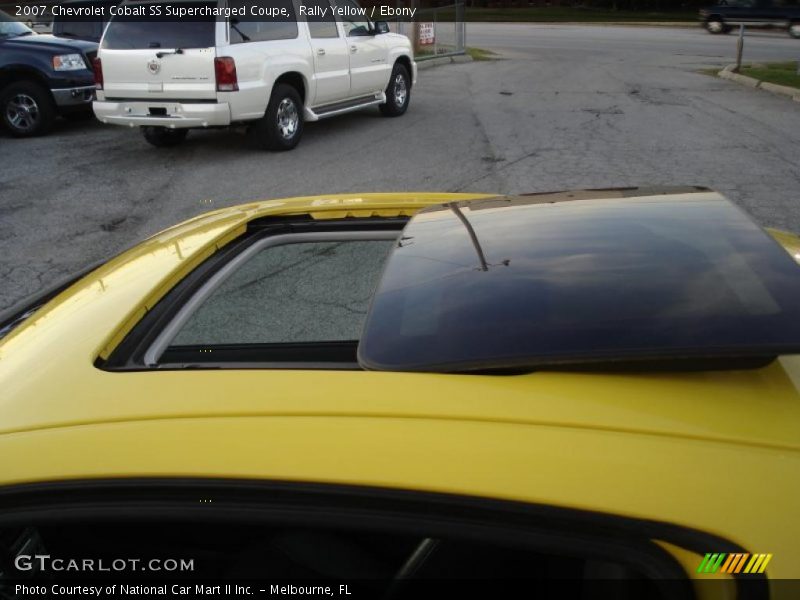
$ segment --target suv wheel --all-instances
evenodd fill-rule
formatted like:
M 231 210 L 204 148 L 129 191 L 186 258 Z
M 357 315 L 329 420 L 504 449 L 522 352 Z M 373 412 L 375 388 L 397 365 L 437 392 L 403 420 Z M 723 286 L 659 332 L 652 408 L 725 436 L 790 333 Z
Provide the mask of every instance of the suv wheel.
M 277 151 L 285 151 L 290 150 L 297 146 L 302 135 L 304 123 L 303 114 L 303 102 L 298 92 L 294 87 L 287 84 L 278 84 L 274 89 L 264 116 L 251 126 L 250 133 L 252 138 L 257 146 L 263 149 Z
M 706 22 L 705 26 L 708 32 L 714 34 L 721 34 L 730 32 L 730 27 L 726 25 L 720 18 L 716 17 L 712 17 Z
M 184 141 L 188 133 L 188 129 L 168 129 L 164 127 L 144 126 L 142 129 L 143 136 L 147 142 L 156 147 L 172 147 L 177 145 Z
M 402 116 L 406 111 L 410 102 L 411 86 L 411 80 L 408 71 L 404 65 L 396 63 L 393 69 L 389 83 L 386 89 L 387 102 L 379 106 L 381 112 L 384 116 L 393 117 Z
M 28 137 L 44 134 L 49 130 L 56 116 L 55 106 L 48 90 L 36 83 L 23 81 L 9 85 L 0 92 L 0 117 L 14 137 Z

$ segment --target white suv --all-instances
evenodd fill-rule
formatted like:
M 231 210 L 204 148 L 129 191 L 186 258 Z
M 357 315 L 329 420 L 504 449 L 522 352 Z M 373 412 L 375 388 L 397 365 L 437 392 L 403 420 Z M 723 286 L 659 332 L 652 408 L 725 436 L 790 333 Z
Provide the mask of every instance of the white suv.
M 299 143 L 305 121 L 313 121 L 377 104 L 384 116 L 401 116 L 408 108 L 412 85 L 416 80 L 416 66 L 409 38 L 389 32 L 387 23 L 351 16 L 361 10 L 353 0 L 290 0 L 271 0 L 261 5 L 283 9 L 283 17 L 256 22 L 253 18 L 184 18 L 170 22 L 140 17 L 143 10 L 158 12 L 159 0 L 148 2 L 126 2 L 120 5 L 129 16 L 114 16 L 105 32 L 94 65 L 98 99 L 93 103 L 95 115 L 104 123 L 141 127 L 147 141 L 156 146 L 172 146 L 184 140 L 189 129 L 246 124 L 257 146 L 273 150 L 290 150 Z M 184 7 L 253 11 L 255 0 L 184 0 L 179 3 Z

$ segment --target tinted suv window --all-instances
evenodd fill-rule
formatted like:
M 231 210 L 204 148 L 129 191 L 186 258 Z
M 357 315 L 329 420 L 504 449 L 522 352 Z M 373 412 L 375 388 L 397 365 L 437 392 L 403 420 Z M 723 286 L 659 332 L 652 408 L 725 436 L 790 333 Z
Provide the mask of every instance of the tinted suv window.
M 189 18 L 173 21 L 143 20 L 142 16 L 132 16 L 128 17 L 116 17 L 110 22 L 101 46 L 107 49 L 187 48 L 206 48 L 215 46 L 215 21 L 213 16 L 207 19 Z M 216 2 L 206 3 L 190 3 L 185 6 L 203 6 L 216 7 Z M 161 11 L 166 15 L 166 9 Z
M 230 31 L 231 43 L 236 43 L 290 39 L 295 39 L 298 35 L 297 21 L 292 0 L 273 0 L 267 5 L 271 8 L 285 9 L 288 17 L 278 17 L 263 21 L 256 21 L 249 19 L 232 19 Z M 232 0 L 228 5 L 232 8 L 241 9 L 243 6 L 248 14 L 253 4 L 252 0 Z
M 330 4 L 327 0 L 306 0 L 305 5 L 314 14 L 307 17 L 310 34 L 312 38 L 338 38 L 338 31 L 334 14 Z M 320 9 L 326 10 L 323 15 Z
M 342 10 L 348 11 L 341 16 L 345 31 L 347 36 L 365 36 L 369 35 L 370 27 L 370 23 L 366 16 L 359 17 L 358 15 L 366 15 L 360 11 L 364 10 L 356 3 L 351 0 L 335 0 L 335 4 Z
M 274 344 L 316 342 L 355 341 L 359 338 L 364 319 L 382 268 L 393 242 L 388 240 L 372 241 L 326 241 L 288 244 L 268 247 L 257 251 L 215 288 L 184 322 L 170 344 L 170 349 L 181 346 L 203 346 L 211 348 L 218 345 L 243 344 Z
M 98 41 L 102 35 L 103 23 L 99 21 L 58 21 L 54 23 L 52 33 L 57 36 L 74 38 L 88 40 Z

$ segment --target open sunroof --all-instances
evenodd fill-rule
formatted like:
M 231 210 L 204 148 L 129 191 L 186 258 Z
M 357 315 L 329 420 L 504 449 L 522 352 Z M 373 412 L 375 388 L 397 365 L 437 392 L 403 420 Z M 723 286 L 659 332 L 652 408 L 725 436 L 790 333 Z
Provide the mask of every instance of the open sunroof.
M 695 359 L 766 358 L 800 351 L 800 266 L 767 234 L 725 198 L 712 192 L 648 195 L 633 191 L 625 193 L 586 193 L 492 199 L 448 204 L 425 209 L 410 220 L 388 261 L 369 313 L 359 347 L 359 361 L 366 369 L 451 372 Z

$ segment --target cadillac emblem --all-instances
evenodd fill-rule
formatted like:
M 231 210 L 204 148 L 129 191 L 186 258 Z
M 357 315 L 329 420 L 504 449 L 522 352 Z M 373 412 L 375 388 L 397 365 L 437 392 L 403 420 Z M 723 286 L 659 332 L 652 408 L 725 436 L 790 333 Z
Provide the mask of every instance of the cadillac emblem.
M 155 75 L 160 72 L 161 64 L 159 61 L 154 59 L 147 63 L 147 68 L 151 75 Z

